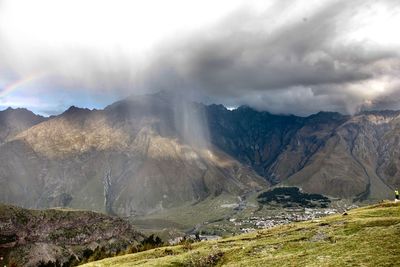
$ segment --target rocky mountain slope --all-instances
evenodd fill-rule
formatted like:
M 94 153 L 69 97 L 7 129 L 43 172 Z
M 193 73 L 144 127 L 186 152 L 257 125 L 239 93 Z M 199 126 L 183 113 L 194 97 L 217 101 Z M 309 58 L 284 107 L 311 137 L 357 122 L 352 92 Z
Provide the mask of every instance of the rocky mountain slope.
M 221 105 L 203 105 L 184 100 L 177 96 L 162 92 L 157 94 L 131 97 L 115 103 L 102 110 L 91 110 L 72 107 L 62 114 L 44 121 L 40 118 L 27 129 L 19 128 L 0 145 L 0 201 L 27 207 L 42 208 L 58 206 L 88 209 L 126 216 L 154 213 L 182 206 L 194 205 L 219 196 L 237 197 L 267 187 L 271 184 L 295 185 L 310 193 L 319 193 L 338 198 L 345 198 L 357 201 L 384 199 L 390 197 L 394 187 L 400 186 L 399 165 L 400 112 L 390 111 L 366 112 L 351 116 L 328 112 L 323 112 L 307 117 L 288 115 L 276 115 L 243 107 L 230 111 Z
M 371 112 L 357 115 L 351 118 L 337 128 L 330 138 L 326 141 L 325 145 L 311 157 L 308 165 L 301 171 L 289 178 L 290 183 L 298 184 L 302 184 L 305 189 L 347 197 L 354 196 L 356 200 L 377 199 L 387 198 L 391 196 L 392 190 L 400 185 L 400 177 L 395 169 L 390 172 L 389 165 L 393 166 L 394 162 L 398 156 L 398 142 L 393 137 L 398 135 L 398 124 L 400 120 L 399 112 Z
M 75 264 L 89 256 L 93 251 L 102 250 L 109 253 L 109 255 L 125 249 L 130 245 L 134 245 L 138 243 L 143 239 L 143 235 L 139 233 L 132 227 L 130 223 L 119 218 L 107 216 L 103 214 L 87 211 L 53 209 L 43 210 L 29 210 L 7 205 L 0 204 L 0 257 L 3 257 L 0 261 L 1 266 L 11 265 L 12 262 L 17 266 L 37 266 L 41 263 L 45 264 L 52 263 L 54 267 L 58 261 L 59 266 L 67 266 Z
M 233 111 L 228 111 L 222 106 L 209 106 L 209 116 L 210 126 L 213 143 L 222 150 L 243 162 L 251 166 L 261 175 L 274 184 L 288 184 L 298 186 L 309 192 L 320 193 L 335 197 L 351 198 L 355 200 L 380 199 L 391 197 L 393 188 L 400 186 L 400 177 L 398 173 L 398 147 L 400 112 L 390 111 L 365 112 L 352 116 L 347 116 L 336 113 L 322 112 L 305 118 L 301 117 L 276 115 L 265 112 L 258 112 L 245 106 Z

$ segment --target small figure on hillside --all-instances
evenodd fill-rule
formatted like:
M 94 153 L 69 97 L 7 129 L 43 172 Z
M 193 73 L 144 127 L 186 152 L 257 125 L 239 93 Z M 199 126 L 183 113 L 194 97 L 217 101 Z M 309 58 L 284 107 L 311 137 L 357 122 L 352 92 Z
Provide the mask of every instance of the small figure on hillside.
M 400 195 L 399 197 L 399 191 L 397 188 L 395 191 L 395 202 L 398 202 L 399 200 Z
M 196 242 L 201 241 L 200 236 L 198 232 L 196 232 L 195 235 L 195 241 L 198 241 Z

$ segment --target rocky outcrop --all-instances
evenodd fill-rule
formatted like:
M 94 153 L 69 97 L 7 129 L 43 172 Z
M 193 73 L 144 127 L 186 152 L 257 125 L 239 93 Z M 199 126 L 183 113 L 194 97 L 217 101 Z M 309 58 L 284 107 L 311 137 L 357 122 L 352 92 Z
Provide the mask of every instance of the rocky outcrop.
M 132 227 L 130 223 L 119 218 L 107 216 L 103 214 L 87 211 L 53 209 L 43 210 L 29 210 L 7 205 L 0 204 L 0 255 L 3 259 L 1 263 L 14 263 L 18 266 L 38 266 L 40 262 L 45 263 L 51 262 L 55 264 L 57 260 L 59 265 L 77 263 L 85 258 L 92 251 L 100 249 L 112 253 L 125 250 L 128 246 L 138 244 L 144 237 Z

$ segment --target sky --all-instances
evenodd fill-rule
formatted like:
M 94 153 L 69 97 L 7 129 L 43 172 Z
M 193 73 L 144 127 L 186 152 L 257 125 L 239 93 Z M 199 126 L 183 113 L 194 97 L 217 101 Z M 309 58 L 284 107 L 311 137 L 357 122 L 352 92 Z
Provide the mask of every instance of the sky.
M 91 108 L 101 108 L 126 96 L 157 92 L 161 90 L 173 91 L 203 103 L 220 103 L 231 108 L 245 105 L 275 113 L 293 114 L 305 116 L 322 110 L 353 114 L 362 110 L 379 109 L 400 109 L 400 0 L 263 0 L 217 0 L 209 1 L 171 0 L 167 1 L 145 0 L 0 0 L 0 109 L 10 107 L 24 107 L 43 115 L 59 114 L 72 105 Z

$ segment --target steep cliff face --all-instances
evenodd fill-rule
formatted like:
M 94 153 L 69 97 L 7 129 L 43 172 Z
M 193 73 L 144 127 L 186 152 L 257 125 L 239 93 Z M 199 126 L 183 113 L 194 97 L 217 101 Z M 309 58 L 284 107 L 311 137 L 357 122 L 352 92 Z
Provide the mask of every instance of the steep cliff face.
M 231 112 L 220 106 L 212 106 L 209 117 L 213 123 L 210 127 L 212 131 L 213 142 L 227 153 L 250 165 L 261 175 L 274 184 L 281 183 L 300 186 L 307 191 L 326 194 L 336 197 L 354 198 L 354 200 L 381 199 L 390 197 L 393 188 L 399 185 L 400 178 L 397 172 L 398 161 L 399 119 L 400 112 L 385 111 L 377 112 L 366 112 L 353 116 L 345 116 L 337 113 L 323 112 L 304 118 L 289 116 L 278 116 L 263 112 L 258 112 L 249 108 L 240 108 Z
M 281 116 L 275 115 L 265 112 L 258 112 L 248 107 L 242 107 L 233 111 L 228 111 L 222 106 L 214 106 L 209 107 L 208 119 L 212 142 L 217 146 L 242 162 L 250 166 L 260 174 L 275 183 L 280 181 L 271 175 L 270 169 L 284 149 L 291 141 L 296 133 L 301 127 L 303 123 L 303 118 L 292 116 Z
M 384 172 L 393 160 L 398 146 L 391 137 L 397 130 L 397 125 L 399 118 L 399 113 L 375 112 L 373 113 L 365 113 L 354 116 L 338 127 L 326 143 L 311 159 L 310 163 L 303 169 L 288 179 L 291 183 L 302 185 L 307 191 L 315 191 L 336 196 L 352 197 L 356 200 L 376 199 L 375 200 L 391 197 L 392 191 L 398 184 L 400 177 L 393 173 L 392 176 L 385 176 Z
M 376 174 L 383 180 L 388 184 L 395 188 L 400 188 L 400 174 L 399 170 L 400 166 L 400 116 L 400 112 L 389 112 L 389 114 L 382 119 L 379 124 L 380 126 L 380 135 L 378 149 L 377 148 L 379 157 L 377 161 L 377 165 Z
M 278 183 L 300 170 L 308 163 L 309 158 L 321 148 L 333 133 L 336 128 L 349 118 L 337 113 L 321 112 L 306 118 L 293 116 L 275 115 L 265 112 L 258 112 L 248 107 L 242 107 L 233 111 L 228 111 L 222 106 L 209 106 L 209 117 L 212 140 L 214 144 L 226 152 L 243 162 L 251 166 L 261 175 L 274 184 Z

